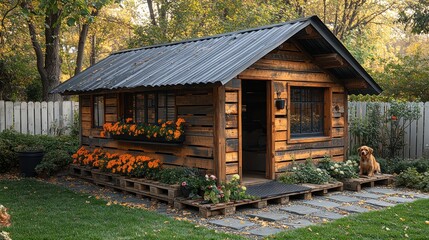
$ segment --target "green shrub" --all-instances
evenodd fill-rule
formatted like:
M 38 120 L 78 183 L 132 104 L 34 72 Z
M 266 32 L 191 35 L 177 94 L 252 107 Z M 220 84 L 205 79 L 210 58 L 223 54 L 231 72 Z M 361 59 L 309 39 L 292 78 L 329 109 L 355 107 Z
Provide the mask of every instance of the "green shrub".
M 323 184 L 327 183 L 332 180 L 329 174 L 326 170 L 318 168 L 313 164 L 311 158 L 303 164 L 293 164 L 290 172 L 284 173 L 279 176 L 278 180 L 285 183 L 291 184 L 302 183 Z
M 421 174 L 421 181 L 417 184 L 417 188 L 423 191 L 429 192 L 429 171 L 422 173 Z
M 404 171 L 408 168 L 416 168 L 417 172 L 422 173 L 428 171 L 429 171 L 429 159 L 424 158 L 416 159 L 417 160 L 411 159 L 402 159 L 398 158 L 390 159 L 384 159 L 380 158 L 376 160 L 380 163 L 380 164 L 382 172 L 385 173 L 393 174 L 394 173 L 398 174 Z
M 180 184 L 183 180 L 184 179 L 188 177 L 198 176 L 198 175 L 202 176 L 199 171 L 200 170 L 193 168 L 189 168 L 182 167 L 178 168 L 171 168 L 161 169 L 156 179 L 163 183 L 168 184 Z
M 69 153 L 64 150 L 53 150 L 51 151 L 46 153 L 43 158 L 41 163 L 37 166 L 35 170 L 39 176 L 44 176 L 46 177 L 51 176 L 65 169 L 72 161 L 72 159 Z
M 38 169 L 45 174 L 51 175 L 51 171 L 46 169 L 54 169 L 54 172 L 60 170 L 56 167 L 64 167 L 63 163 L 65 162 L 65 152 L 69 157 L 66 159 L 71 159 L 71 155 L 79 148 L 79 139 L 74 136 L 54 136 L 21 134 L 13 130 L 6 130 L 0 133 L 0 172 L 7 172 L 18 165 L 17 157 L 13 150 L 19 146 L 26 146 L 31 147 L 36 146 L 43 146 L 45 153 L 51 160 L 42 162 L 43 166 Z M 49 154 L 52 152 L 56 152 L 58 160 L 53 160 L 55 153 Z
M 12 150 L 12 146 L 9 141 L 4 139 L 0 139 L 0 173 L 3 173 L 8 172 L 12 169 L 16 167 L 18 163 L 17 155 Z
M 333 162 L 330 157 L 325 157 L 319 162 L 318 167 L 327 171 L 331 177 L 332 177 L 338 180 L 356 178 L 358 177 L 358 170 L 359 172 L 358 166 L 359 166 L 358 162 L 357 162 L 353 160 L 348 160 L 345 162 Z
M 395 184 L 398 186 L 403 186 L 407 187 L 414 188 L 420 183 L 421 179 L 421 174 L 414 168 L 407 168 L 407 169 L 399 174 L 396 178 Z

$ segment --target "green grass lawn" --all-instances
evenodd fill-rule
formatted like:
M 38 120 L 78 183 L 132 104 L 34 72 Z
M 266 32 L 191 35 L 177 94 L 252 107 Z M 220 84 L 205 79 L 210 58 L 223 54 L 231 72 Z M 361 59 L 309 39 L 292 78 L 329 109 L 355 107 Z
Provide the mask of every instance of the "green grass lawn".
M 429 200 L 418 200 L 412 203 L 402 204 L 396 206 L 392 208 L 355 215 L 328 223 L 322 225 L 312 226 L 305 228 L 284 232 L 274 236 L 271 238 L 278 239 L 309 239 L 313 240 L 318 239 L 348 239 L 357 240 L 366 239 L 370 240 L 381 239 L 429 239 L 429 224 L 425 223 L 429 220 Z
M 6 206 L 12 216 L 13 227 L 1 229 L 10 233 L 13 240 L 26 239 L 188 239 L 244 239 L 239 236 L 220 233 L 182 221 L 178 221 L 156 213 L 140 209 L 134 209 L 114 204 L 107 206 L 105 200 L 99 200 L 84 194 L 78 194 L 61 187 L 32 180 L 11 181 L 5 180 L 0 181 L 0 203 Z M 388 209 L 355 215 L 329 223 L 295 230 L 290 230 L 271 237 L 277 239 L 396 239 L 429 239 L 429 224 L 424 223 L 429 220 L 429 200 L 419 200 L 413 203 L 404 204 Z
M 107 206 L 105 200 L 98 200 L 83 194 L 78 194 L 61 187 L 32 180 L 8 181 L 0 181 L 0 203 L 10 209 L 9 213 L 12 217 L 12 227 L 1 229 L 8 232 L 13 240 L 28 239 L 114 239 L 197 239 L 244 239 L 238 236 L 220 233 L 182 221 L 178 221 L 156 213 L 140 209 L 133 209 L 114 204 Z

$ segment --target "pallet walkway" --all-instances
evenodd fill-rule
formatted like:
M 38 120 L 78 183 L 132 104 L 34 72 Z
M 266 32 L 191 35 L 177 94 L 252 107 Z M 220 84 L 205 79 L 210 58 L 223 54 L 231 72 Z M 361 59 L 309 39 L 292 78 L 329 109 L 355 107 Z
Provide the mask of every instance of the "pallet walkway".
M 379 175 L 375 175 L 372 177 L 362 177 L 354 179 L 351 179 L 343 181 L 345 190 L 358 191 L 358 192 L 362 190 L 362 188 L 367 187 L 373 187 L 377 185 L 389 185 L 393 183 L 394 176 L 393 175 L 385 174 L 381 174 Z
M 174 202 L 174 207 L 179 210 L 189 208 L 198 209 L 200 216 L 205 218 L 218 215 L 230 215 L 235 213 L 237 207 L 244 206 L 256 208 L 263 208 L 267 206 L 269 202 L 273 202 L 279 204 L 284 204 L 288 203 L 292 199 L 302 199 L 307 200 L 312 199 L 312 195 L 316 195 L 325 194 L 331 191 L 342 191 L 343 187 L 343 182 L 335 182 L 337 183 L 323 184 L 325 185 L 307 184 L 303 184 L 301 185 L 311 188 L 308 190 L 303 190 L 303 191 L 287 193 L 274 196 L 270 196 L 255 200 L 244 200 L 233 202 L 228 203 L 210 204 L 206 204 L 202 199 L 192 200 L 187 199 L 183 198 L 176 198 Z

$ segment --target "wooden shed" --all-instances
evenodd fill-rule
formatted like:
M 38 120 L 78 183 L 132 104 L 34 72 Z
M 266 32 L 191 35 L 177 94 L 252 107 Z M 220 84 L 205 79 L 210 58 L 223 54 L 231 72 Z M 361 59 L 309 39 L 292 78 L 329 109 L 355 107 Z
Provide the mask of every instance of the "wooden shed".
M 208 37 L 127 50 L 113 54 L 57 87 L 52 92 L 71 95 L 79 95 L 81 129 L 81 144 L 102 147 L 109 151 L 142 154 L 159 159 L 167 166 L 186 166 L 204 169 L 224 180 L 234 174 L 253 179 L 275 179 L 276 175 L 285 170 L 292 161 L 303 161 L 309 158 L 316 160 L 328 155 L 336 161 L 343 161 L 346 155 L 347 143 L 347 94 L 378 94 L 382 90 L 317 16 L 284 23 Z M 137 122 L 156 123 L 158 119 L 174 120 L 180 117 L 185 119 L 185 141 L 180 144 L 169 144 L 119 140 L 100 136 L 101 126 L 106 122 L 114 122 L 131 117 Z

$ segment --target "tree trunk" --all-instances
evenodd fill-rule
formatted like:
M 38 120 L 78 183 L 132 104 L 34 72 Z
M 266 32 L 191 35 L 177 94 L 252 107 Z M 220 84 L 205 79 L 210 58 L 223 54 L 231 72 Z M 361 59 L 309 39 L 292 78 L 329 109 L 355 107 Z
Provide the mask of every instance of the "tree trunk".
M 91 44 L 91 51 L 90 62 L 90 66 L 94 65 L 96 62 L 97 55 L 96 50 L 96 35 L 94 34 L 92 35 Z
M 153 1 L 151 0 L 147 0 L 148 7 L 151 21 L 152 25 L 156 26 L 157 25 L 155 16 L 153 8 Z
M 89 28 L 89 24 L 87 23 L 86 23 L 82 25 L 82 28 L 79 35 L 79 39 L 78 46 L 76 62 L 76 66 L 74 75 L 76 75 L 81 72 L 84 53 L 85 44 L 88 33 Z
M 45 70 L 47 75 L 47 79 L 42 79 L 43 87 L 43 99 L 49 101 L 55 101 L 61 99 L 61 96 L 58 94 L 50 94 L 49 92 L 54 88 L 59 85 L 60 81 L 61 71 L 61 61 L 59 52 L 60 48 L 59 41 L 60 28 L 61 24 L 60 23 L 61 11 L 57 11 L 56 13 L 47 13 L 45 19 L 45 41 L 46 45 L 45 60 Z

